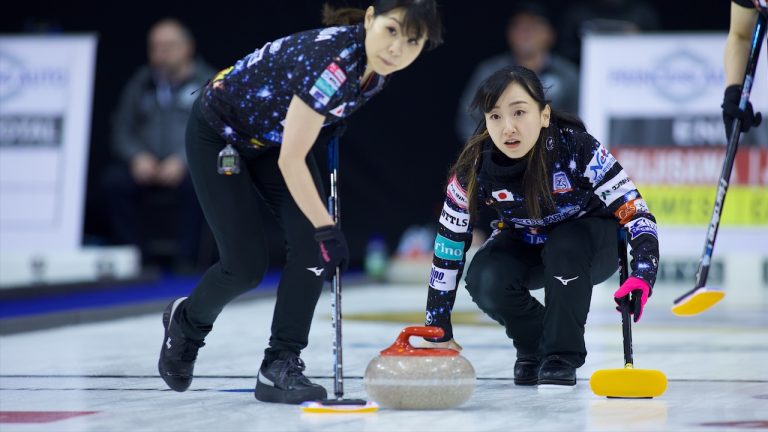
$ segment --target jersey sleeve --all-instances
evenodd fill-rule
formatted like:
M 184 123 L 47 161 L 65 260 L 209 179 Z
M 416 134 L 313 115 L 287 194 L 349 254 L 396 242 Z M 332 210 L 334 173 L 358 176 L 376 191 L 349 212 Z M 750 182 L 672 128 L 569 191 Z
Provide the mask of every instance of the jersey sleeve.
M 315 41 L 307 46 L 303 53 L 298 55 L 296 66 L 292 73 L 291 84 L 294 90 L 294 94 L 321 115 L 328 116 L 332 109 L 336 109 L 349 95 L 352 90 L 351 85 L 353 81 L 347 73 L 351 68 L 349 62 L 353 60 L 350 54 L 353 50 L 349 45 L 349 40 L 342 33 L 348 31 L 341 27 L 331 27 L 325 29 L 320 33 Z
M 581 136 L 582 162 L 583 175 L 592 186 L 593 192 L 627 232 L 632 257 L 631 264 L 631 276 L 642 278 L 653 288 L 658 270 L 659 250 L 656 220 L 640 193 L 622 166 L 604 146 L 592 137 L 585 134 Z
M 464 185 L 454 176 L 448 183 L 446 190 L 446 195 L 439 220 L 434 246 L 434 252 L 429 280 L 425 322 L 426 326 L 436 326 L 442 328 L 445 332 L 444 337 L 432 341 L 446 341 L 452 338 L 451 312 L 455 301 L 456 291 L 464 269 L 466 253 L 470 248 L 472 240 L 472 228 L 468 207 L 468 200 Z

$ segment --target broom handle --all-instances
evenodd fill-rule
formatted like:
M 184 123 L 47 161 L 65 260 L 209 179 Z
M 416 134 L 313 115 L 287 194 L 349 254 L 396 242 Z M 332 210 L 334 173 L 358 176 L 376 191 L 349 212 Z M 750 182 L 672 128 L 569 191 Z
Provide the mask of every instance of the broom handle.
M 678 304 L 699 289 L 706 285 L 721 217 L 735 159 L 738 148 L 742 122 L 740 118 L 735 118 L 732 125 L 732 131 L 729 137 L 726 152 L 717 186 L 716 196 L 710 221 L 708 227 L 703 250 L 696 275 L 696 282 L 694 288 L 686 292 L 674 300 L 674 304 Z M 738 109 L 744 111 L 749 100 L 755 75 L 762 43 L 766 33 L 767 17 L 759 13 L 755 26 L 749 55 L 744 76 L 742 91 Z
M 619 299 L 619 306 L 621 311 L 622 319 L 623 346 L 624 352 L 625 365 L 633 365 L 632 344 L 631 324 L 630 311 L 630 295 L 629 294 Z M 618 250 L 620 285 L 624 283 L 628 277 L 627 246 L 627 235 L 625 229 L 621 228 L 619 232 Z
M 334 343 L 333 347 L 334 361 L 334 392 L 337 399 L 342 399 L 344 394 L 343 383 L 342 329 L 341 302 L 341 283 L 340 270 L 337 266 L 333 279 L 332 288 L 333 292 L 332 307 L 332 323 L 334 330 Z M 334 136 L 330 141 L 328 146 L 329 152 L 328 156 L 329 160 L 330 176 L 330 195 L 328 199 L 328 211 L 332 216 L 336 225 L 340 228 L 340 220 L 339 199 L 337 187 L 338 185 L 338 170 L 339 160 L 338 137 Z

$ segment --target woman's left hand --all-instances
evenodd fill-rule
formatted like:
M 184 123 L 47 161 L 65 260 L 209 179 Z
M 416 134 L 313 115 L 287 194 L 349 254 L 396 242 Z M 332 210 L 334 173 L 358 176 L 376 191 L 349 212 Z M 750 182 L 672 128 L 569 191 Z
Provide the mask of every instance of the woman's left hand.
M 614 298 L 618 305 L 620 298 L 627 296 L 631 294 L 630 305 L 630 315 L 634 315 L 634 322 L 638 322 L 642 314 L 645 305 L 650 294 L 651 287 L 647 282 L 642 279 L 635 277 L 629 277 L 614 294 Z M 621 311 L 618 306 L 617 310 Z
M 331 225 L 322 227 L 316 229 L 315 238 L 318 242 L 320 247 L 320 259 L 324 270 L 322 275 L 326 281 L 331 281 L 336 274 L 336 268 L 339 267 L 342 272 L 346 271 L 349 259 L 349 253 L 347 243 L 344 235 L 337 225 Z

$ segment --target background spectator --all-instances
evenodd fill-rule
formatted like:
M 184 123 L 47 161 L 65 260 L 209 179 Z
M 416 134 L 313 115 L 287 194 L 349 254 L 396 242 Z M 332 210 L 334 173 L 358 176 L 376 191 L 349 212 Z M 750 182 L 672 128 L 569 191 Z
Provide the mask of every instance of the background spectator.
M 564 58 L 552 52 L 557 36 L 546 11 L 543 6 L 535 3 L 520 3 L 512 12 L 508 21 L 505 34 L 509 51 L 494 56 L 480 62 L 475 69 L 462 94 L 457 115 L 457 132 L 462 141 L 471 136 L 482 115 L 476 112 L 468 114 L 467 109 L 480 82 L 502 67 L 510 65 L 521 65 L 536 72 L 544 84 L 547 97 L 556 109 L 576 113 L 578 108 L 579 75 L 577 67 Z
M 186 124 L 195 96 L 193 92 L 205 84 L 216 72 L 203 61 L 195 58 L 195 43 L 191 33 L 179 20 L 168 18 L 159 21 L 152 26 L 148 34 L 148 62 L 135 73 L 125 86 L 113 117 L 112 146 L 115 163 L 106 170 L 103 185 L 113 244 L 139 244 L 147 261 L 158 251 L 152 248 L 154 238 L 175 237 L 174 248 L 163 251 L 173 255 L 176 270 L 189 270 L 196 264 L 203 223 L 202 215 L 187 171 L 184 144 Z

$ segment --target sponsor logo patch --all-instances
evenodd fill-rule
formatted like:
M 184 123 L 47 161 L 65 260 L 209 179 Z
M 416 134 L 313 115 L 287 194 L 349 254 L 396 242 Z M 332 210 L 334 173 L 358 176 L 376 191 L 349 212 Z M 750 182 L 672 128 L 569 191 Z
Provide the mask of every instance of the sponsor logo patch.
M 588 164 L 584 176 L 587 177 L 592 185 L 596 185 L 603 179 L 605 175 L 613 166 L 616 162 L 616 160 L 601 143 L 599 145 L 592 158 Z
M 448 239 L 439 234 L 436 237 L 434 247 L 434 252 L 437 257 L 442 259 L 456 261 L 460 261 L 463 259 L 464 249 L 464 242 L 456 242 Z
M 468 200 L 466 195 L 466 191 L 462 188 L 455 175 L 450 181 L 447 187 L 447 196 L 458 206 L 463 209 L 468 209 Z
M 339 67 L 336 63 L 332 62 L 326 69 L 326 71 L 328 71 L 337 79 L 340 84 L 339 85 L 343 84 L 346 80 L 346 75 L 343 69 Z
M 281 38 L 279 39 L 278 39 L 272 43 L 269 49 L 269 54 L 273 54 L 279 51 L 283 42 L 285 38 Z
M 566 174 L 562 171 L 558 171 L 553 174 L 552 184 L 553 186 L 553 194 L 559 194 L 568 192 L 572 191 L 572 187 Z
M 323 105 L 325 105 L 329 102 L 331 98 L 346 80 L 346 76 L 344 72 L 336 63 L 332 62 L 321 74 L 319 78 L 315 82 L 313 86 L 310 90 L 310 94 L 319 102 Z
M 604 184 L 596 189 L 595 192 L 607 206 L 608 205 L 615 201 L 619 197 L 624 196 L 629 193 L 636 190 L 634 183 L 629 179 L 625 171 L 623 169 L 621 172 Z
M 459 212 L 450 208 L 448 204 L 444 203 L 440 218 L 440 223 L 448 229 L 456 233 L 466 233 L 468 229 L 469 219 L 469 215 L 465 213 Z
M 621 206 L 617 210 L 614 214 L 620 221 L 621 224 L 625 224 L 631 220 L 636 213 L 648 213 L 649 210 L 645 202 L 642 198 L 638 198 L 627 202 Z
M 325 94 L 318 88 L 318 87 L 314 86 L 310 89 L 310 95 L 323 106 L 325 106 L 330 100 L 330 98 Z
M 547 235 L 539 232 L 538 228 L 528 227 L 527 231 L 523 232 L 523 242 L 530 244 L 541 244 L 545 243 L 547 239 Z
M 321 76 L 315 83 L 313 87 L 318 89 L 323 92 L 326 96 L 331 97 L 336 91 L 338 87 L 335 87 L 324 78 Z
M 456 281 L 458 273 L 458 270 L 443 269 L 432 265 L 430 276 L 429 286 L 434 289 L 442 291 L 452 291 L 456 289 Z
M 657 238 L 657 225 L 652 221 L 646 218 L 639 218 L 630 222 L 626 226 L 631 236 L 631 240 L 633 240 L 639 236 L 644 234 L 648 234 L 653 236 Z
M 272 42 L 267 42 L 263 47 L 254 51 L 251 55 L 247 63 L 247 67 L 249 67 L 256 63 L 262 59 L 264 54 L 270 46 Z
M 319 32 L 314 41 L 317 42 L 331 39 L 333 37 L 344 29 L 341 27 L 330 27 L 324 29 Z

